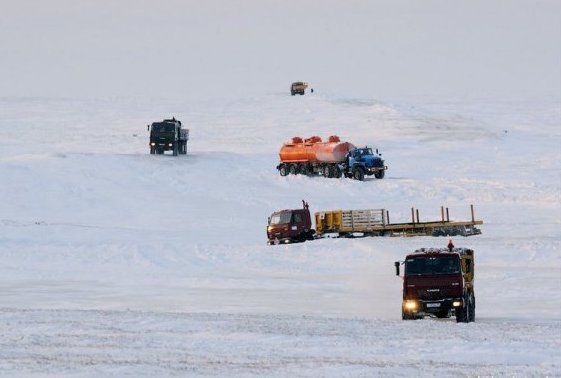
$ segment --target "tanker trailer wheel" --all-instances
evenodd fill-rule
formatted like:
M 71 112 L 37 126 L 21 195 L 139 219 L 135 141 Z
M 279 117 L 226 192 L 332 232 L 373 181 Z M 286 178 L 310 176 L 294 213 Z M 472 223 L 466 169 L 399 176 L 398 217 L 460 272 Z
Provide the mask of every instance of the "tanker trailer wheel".
M 336 165 L 334 168 L 334 177 L 337 178 L 341 178 L 342 176 L 342 171 L 339 166 Z
M 296 175 L 297 173 L 297 168 L 295 164 L 290 164 L 289 167 L 289 173 L 293 175 Z
M 375 178 L 379 179 L 383 179 L 385 175 L 385 170 L 381 170 L 374 173 Z
M 329 165 L 325 165 L 324 167 L 323 165 L 322 173 L 324 177 L 329 178 L 331 177 L 330 167 Z
M 282 177 L 287 176 L 289 172 L 288 171 L 288 166 L 287 168 L 286 164 L 281 164 L 279 168 L 279 172 Z
M 353 178 L 357 180 L 362 181 L 364 180 L 364 172 L 361 167 L 357 167 L 353 169 Z

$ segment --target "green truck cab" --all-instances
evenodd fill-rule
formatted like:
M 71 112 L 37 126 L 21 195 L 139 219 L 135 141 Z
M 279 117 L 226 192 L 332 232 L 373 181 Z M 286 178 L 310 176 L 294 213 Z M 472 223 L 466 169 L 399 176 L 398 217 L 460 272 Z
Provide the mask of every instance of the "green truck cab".
M 165 119 L 160 122 L 154 122 L 149 126 L 150 134 L 150 140 L 149 144 L 150 148 L 150 154 L 164 154 L 165 151 L 172 151 L 173 156 L 187 153 L 187 142 L 189 138 L 189 129 L 184 128 L 179 120 L 173 119 Z

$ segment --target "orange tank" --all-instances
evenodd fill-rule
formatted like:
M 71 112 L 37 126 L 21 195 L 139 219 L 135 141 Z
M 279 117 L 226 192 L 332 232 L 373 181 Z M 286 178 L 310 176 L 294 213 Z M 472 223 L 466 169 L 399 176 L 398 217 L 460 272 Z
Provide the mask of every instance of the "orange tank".
M 319 136 L 313 136 L 304 140 L 298 137 L 294 137 L 290 143 L 285 143 L 279 151 L 279 155 L 281 162 L 291 163 L 300 162 L 311 162 L 334 163 L 341 162 L 345 159 L 347 152 L 356 146 L 348 142 L 341 142 L 338 136 L 330 136 L 327 142 L 323 142 Z

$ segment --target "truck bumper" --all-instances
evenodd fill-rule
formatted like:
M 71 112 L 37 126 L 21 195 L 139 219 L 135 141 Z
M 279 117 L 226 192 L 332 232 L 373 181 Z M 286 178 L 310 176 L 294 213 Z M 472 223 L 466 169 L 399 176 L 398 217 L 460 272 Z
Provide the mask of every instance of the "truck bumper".
M 287 244 L 295 242 L 290 238 L 275 238 L 273 239 L 269 239 L 267 242 L 268 245 L 272 245 Z
M 463 307 L 463 302 L 461 298 L 446 298 L 442 299 L 432 300 L 428 300 L 410 299 L 404 300 L 402 306 L 404 313 L 414 316 L 421 316 L 434 314 L 441 313 L 446 313 L 453 309 Z
M 378 172 L 387 170 L 389 168 L 386 166 L 382 167 L 373 167 L 365 168 L 365 172 L 366 174 L 371 175 Z
M 173 150 L 173 143 L 150 143 L 150 147 L 153 148 L 160 150 L 168 151 Z

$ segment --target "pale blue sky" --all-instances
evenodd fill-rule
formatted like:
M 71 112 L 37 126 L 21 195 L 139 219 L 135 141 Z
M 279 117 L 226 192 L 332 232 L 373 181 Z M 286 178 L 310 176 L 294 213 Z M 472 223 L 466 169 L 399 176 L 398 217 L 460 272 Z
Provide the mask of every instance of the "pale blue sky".
M 382 99 L 411 95 L 452 96 L 561 96 L 561 0 L 452 1 L 444 0 L 361 1 L 357 0 L 247 0 L 243 1 L 127 0 L 118 1 L 98 0 L 0 0 L 0 96 L 109 97 L 113 96 L 190 97 L 210 97 L 219 95 L 251 95 L 286 92 L 291 81 L 304 80 L 311 82 L 318 91 L 329 92 L 343 91 L 350 96 L 370 96 Z

